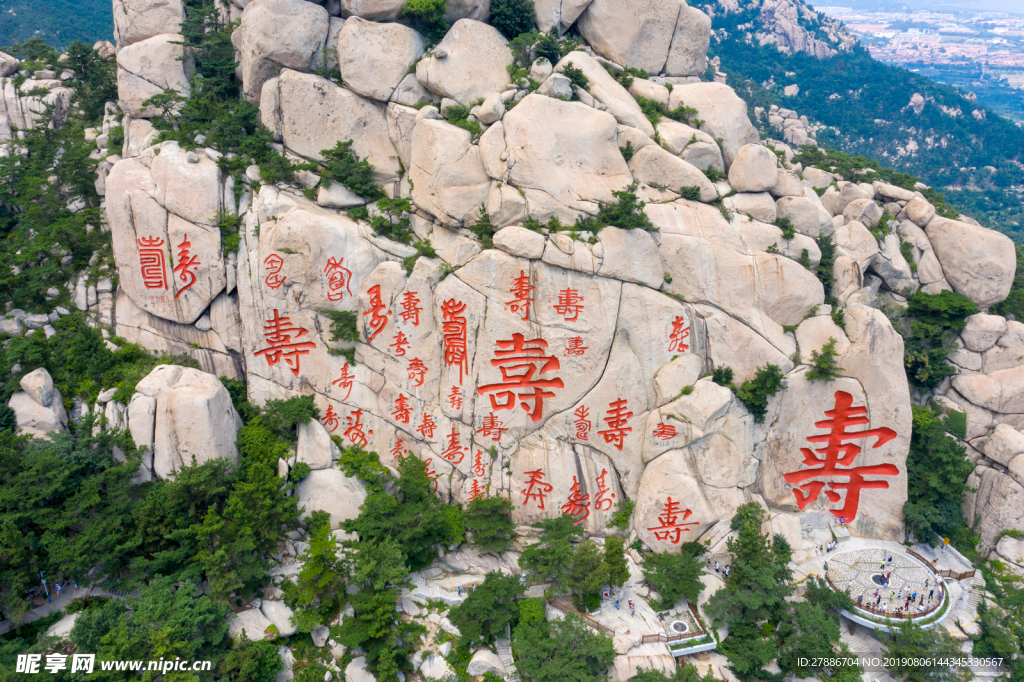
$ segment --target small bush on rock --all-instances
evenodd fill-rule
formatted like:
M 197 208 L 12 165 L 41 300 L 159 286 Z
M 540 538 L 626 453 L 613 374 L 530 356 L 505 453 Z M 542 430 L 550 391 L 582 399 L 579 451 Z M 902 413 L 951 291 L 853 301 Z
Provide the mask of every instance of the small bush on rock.
M 680 189 L 681 198 L 692 201 L 698 201 L 700 197 L 700 188 L 696 186 L 687 186 Z
M 837 341 L 834 337 L 830 337 L 823 346 L 820 353 L 816 350 L 812 350 L 811 355 L 811 368 L 807 373 L 808 380 L 813 381 L 831 381 L 839 376 L 838 372 L 840 368 L 836 360 L 838 354 L 835 349 Z
M 443 38 L 448 28 L 445 17 L 447 10 L 446 0 L 407 0 L 402 13 L 402 22 L 417 30 L 432 42 L 436 42 Z
M 581 69 L 575 67 L 571 61 L 569 61 L 563 66 L 561 73 L 570 80 L 573 86 L 585 90 L 589 84 L 589 81 Z
M 746 406 L 753 416 L 756 423 L 763 423 L 767 410 L 767 402 L 769 398 L 775 395 L 781 390 L 785 390 L 786 386 L 784 375 L 779 367 L 769 363 L 757 370 L 754 378 L 746 381 L 736 391 L 737 398 Z
M 384 195 L 374 181 L 373 177 L 374 167 L 364 159 L 360 159 L 352 149 L 352 139 L 337 143 L 333 149 L 322 150 L 321 154 L 324 158 L 323 168 L 321 172 L 322 182 L 329 181 L 337 182 L 361 197 L 372 200 Z
M 522 34 L 530 32 L 535 28 L 535 9 L 533 0 L 492 0 L 490 7 L 490 24 L 496 28 L 507 38 L 511 40 Z
M 722 386 L 729 387 L 732 385 L 734 374 L 732 368 L 725 366 L 714 368 L 712 377 L 712 381 L 717 384 Z

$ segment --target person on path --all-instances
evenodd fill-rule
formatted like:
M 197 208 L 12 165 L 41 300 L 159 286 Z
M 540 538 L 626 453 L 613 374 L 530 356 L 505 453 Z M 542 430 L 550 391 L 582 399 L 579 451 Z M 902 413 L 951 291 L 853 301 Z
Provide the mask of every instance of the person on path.
M 619 600 L 616 600 L 615 602 L 615 606 L 616 610 L 620 610 L 620 604 Z
M 717 574 L 719 572 L 720 564 L 717 560 L 715 563 L 715 570 Z

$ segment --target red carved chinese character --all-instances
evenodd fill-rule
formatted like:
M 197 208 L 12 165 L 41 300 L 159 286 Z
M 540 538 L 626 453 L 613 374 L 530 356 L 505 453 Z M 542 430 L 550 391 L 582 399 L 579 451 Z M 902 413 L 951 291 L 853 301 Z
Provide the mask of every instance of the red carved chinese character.
M 589 409 L 584 406 L 579 406 L 574 413 L 575 419 L 574 424 L 576 431 L 576 437 L 581 440 L 587 441 L 592 424 L 588 418 L 589 414 Z
M 310 349 L 317 347 L 313 341 L 293 342 L 293 338 L 297 338 L 307 334 L 308 330 L 292 325 L 289 317 L 281 317 L 278 310 L 274 309 L 272 318 L 266 322 L 264 328 L 265 338 L 270 347 L 256 351 L 254 355 L 264 355 L 269 366 L 274 366 L 284 357 L 285 361 L 295 376 L 299 375 L 300 355 L 308 354 Z
M 331 383 L 346 391 L 344 397 L 340 398 L 341 401 L 345 401 L 349 398 L 352 388 L 353 382 L 355 378 L 354 374 L 349 374 L 349 366 L 346 362 L 341 370 L 339 378 Z
M 681 538 L 681 532 L 692 530 L 686 526 L 699 526 L 697 522 L 682 523 L 677 520 L 681 513 L 683 522 L 692 515 L 691 509 L 681 510 L 679 503 L 669 497 L 657 521 L 662 525 L 646 529 L 653 532 L 656 540 L 661 541 L 667 540 L 673 544 L 679 545 Z
M 664 441 L 669 440 L 677 436 L 677 428 L 673 425 L 663 423 L 659 423 L 652 433 L 654 437 Z
M 605 481 L 607 474 L 607 470 L 603 469 L 601 473 L 596 479 L 598 489 L 594 498 L 594 508 L 599 511 L 607 511 L 611 509 L 613 505 L 613 498 L 615 498 L 615 494 L 611 492 Z M 604 497 L 609 494 L 611 497 Z
M 407 370 L 409 380 L 413 382 L 412 386 L 422 386 L 424 382 L 425 376 L 427 369 L 423 361 L 417 358 L 413 358 L 409 363 Z
M 181 281 L 187 283 L 175 294 L 175 299 L 195 284 L 197 280 L 196 275 L 193 269 L 201 265 L 197 257 L 190 254 L 191 245 L 186 233 L 179 247 L 177 262 L 172 272 L 178 273 Z
M 406 455 L 407 451 L 404 442 L 401 438 L 397 438 L 397 441 L 390 451 L 392 457 L 396 462 L 400 464 L 402 460 Z
M 328 430 L 329 433 L 333 433 L 339 425 L 339 418 L 334 412 L 333 405 L 328 405 L 328 408 L 323 420 L 321 422 L 324 427 L 331 426 Z
M 449 397 L 450 407 L 453 409 L 458 410 L 462 408 L 463 399 L 463 395 L 459 387 L 453 386 L 450 392 Z
M 395 349 L 395 356 L 405 356 L 406 352 L 405 346 L 409 346 L 410 342 L 404 334 L 403 332 L 399 331 L 394 335 L 393 343 L 388 346 Z
M 545 475 L 542 469 L 524 473 L 529 479 L 526 486 L 521 492 L 524 496 L 524 508 L 531 499 L 537 502 L 539 509 L 544 510 L 545 496 L 553 490 L 553 486 L 542 481 Z
M 459 464 L 464 459 L 465 455 L 464 449 L 459 442 L 459 434 L 456 426 L 452 425 L 452 430 L 448 437 L 448 446 L 440 455 L 454 464 Z
M 481 429 L 475 432 L 483 437 L 492 436 L 493 442 L 498 442 L 507 428 L 503 428 L 503 422 L 497 419 L 496 415 L 491 411 L 488 415 L 483 418 Z
M 588 348 L 584 346 L 584 339 L 579 336 L 566 338 L 564 353 L 565 356 L 582 356 Z
M 547 388 L 564 388 L 561 378 L 535 379 L 534 375 L 560 369 L 559 361 L 554 357 L 543 355 L 548 344 L 542 338 L 526 341 L 523 334 L 514 332 L 512 340 L 498 340 L 494 359 L 491 364 L 500 368 L 503 383 L 480 386 L 477 390 L 480 395 L 492 393 L 489 397 L 493 409 L 514 409 L 516 396 L 522 400 L 520 406 L 529 413 L 533 421 L 540 421 L 542 417 L 544 399 L 554 397 L 555 393 L 541 390 Z M 533 392 L 516 392 L 509 387 L 517 389 L 533 389 Z M 527 401 L 533 401 L 533 408 L 531 412 Z M 520 369 L 522 373 L 511 373 Z
M 431 415 L 425 413 L 421 425 L 416 430 L 425 438 L 433 438 L 433 433 L 437 425 L 432 419 Z
M 574 475 L 573 482 L 567 502 L 561 507 L 561 511 L 566 514 L 575 518 L 574 524 L 578 525 L 588 518 L 590 513 L 589 504 L 589 494 L 582 493 L 580 484 Z
M 373 341 L 376 337 L 386 326 L 388 321 L 386 316 L 392 314 L 389 309 L 385 314 L 381 312 L 387 310 L 381 299 L 381 289 L 380 285 L 376 285 L 368 289 L 370 309 L 363 312 L 363 316 L 372 315 L 368 325 L 374 330 L 368 339 L 368 343 Z
M 438 485 L 439 473 L 430 469 L 432 458 L 428 458 L 425 462 L 425 466 L 427 478 L 433 482 L 433 487 L 432 491 L 435 495 L 438 489 Z
M 346 421 L 348 428 L 344 431 L 344 436 L 349 439 L 352 443 L 361 447 L 365 447 L 368 442 L 366 434 L 373 435 L 373 431 L 367 431 L 365 434 L 363 430 L 364 425 L 361 423 L 362 411 L 357 409 L 352 412 L 352 414 L 346 417 Z
M 480 485 L 479 481 L 476 479 L 472 479 L 471 484 L 471 489 L 467 501 L 470 502 L 480 497 L 484 497 L 486 494 L 486 487 Z
M 472 469 L 475 475 L 479 477 L 485 477 L 487 464 L 483 460 L 484 455 L 482 451 L 478 450 L 475 455 Z
M 395 401 L 395 406 L 392 415 L 396 420 L 409 425 L 411 412 L 408 400 L 404 395 L 399 394 Z
M 509 293 L 513 295 L 514 299 L 506 304 L 510 312 L 517 313 L 522 313 L 521 320 L 527 320 L 529 316 L 529 308 L 533 299 L 528 295 L 533 291 L 534 287 L 529 282 L 529 277 L 521 270 L 520 275 L 513 278 L 513 283 Z
M 836 391 L 834 408 L 823 412 L 829 419 L 814 423 L 816 428 L 829 430 L 828 434 L 810 436 L 806 439 L 812 443 L 824 443 L 824 447 L 815 450 L 800 448 L 804 458 L 803 464 L 811 468 L 784 474 L 784 478 L 793 485 L 815 478 L 846 477 L 847 482 L 825 481 L 810 481 L 794 488 L 794 495 L 799 508 L 803 510 L 809 503 L 817 500 L 823 488 L 828 485 L 825 495 L 832 503 L 838 503 L 842 497 L 837 490 L 846 490 L 843 508 L 830 510 L 835 517 L 852 521 L 857 515 L 861 489 L 888 489 L 888 481 L 865 481 L 863 476 L 895 476 L 899 474 L 897 466 L 888 463 L 861 467 L 851 467 L 863 448 L 847 442 L 872 437 L 877 439 L 873 447 L 877 448 L 898 436 L 895 431 L 886 427 L 856 431 L 847 431 L 848 427 L 869 424 L 866 406 L 852 407 L 853 396 L 845 391 Z
M 584 308 L 583 304 L 584 298 L 578 294 L 577 290 L 569 289 L 559 291 L 558 304 L 554 306 L 557 313 L 563 317 L 565 321 L 577 321 L 578 315 Z
M 283 260 L 278 254 L 270 254 L 264 259 L 263 263 L 267 269 L 267 274 L 265 278 L 265 284 L 271 289 L 276 290 L 284 283 L 286 277 L 279 274 L 283 266 Z
M 165 262 L 166 262 L 164 251 L 160 248 L 166 243 L 158 237 L 143 237 L 138 239 L 138 243 L 140 259 L 140 271 L 144 286 L 148 289 L 167 289 Z
M 625 426 L 634 413 L 628 410 L 627 399 L 619 399 L 609 404 L 609 409 L 604 420 L 608 428 L 602 431 L 598 431 L 598 434 L 603 436 L 605 443 L 613 443 L 618 450 L 622 450 L 625 435 L 632 431 L 632 427 Z
M 468 371 L 467 344 L 467 331 L 466 318 L 459 314 L 465 311 L 467 305 L 454 299 L 443 302 L 441 309 L 443 317 L 442 325 L 444 356 L 446 366 L 459 366 L 459 385 L 462 385 L 464 372 Z
M 399 314 L 406 323 L 411 321 L 414 326 L 419 326 L 419 315 L 422 310 L 419 306 L 420 301 L 417 296 L 417 292 L 407 292 L 403 294 L 401 301 L 401 310 Z
M 352 295 L 350 289 L 351 273 L 347 268 L 343 267 L 344 258 L 338 258 L 330 257 L 323 271 L 328 278 L 328 291 L 327 296 L 329 301 L 339 301 L 343 299 L 345 293 Z
M 672 330 L 669 337 L 669 351 L 682 353 L 689 349 L 689 345 L 684 342 L 690 336 L 690 327 L 686 326 L 685 320 L 683 316 L 677 316 L 672 322 Z

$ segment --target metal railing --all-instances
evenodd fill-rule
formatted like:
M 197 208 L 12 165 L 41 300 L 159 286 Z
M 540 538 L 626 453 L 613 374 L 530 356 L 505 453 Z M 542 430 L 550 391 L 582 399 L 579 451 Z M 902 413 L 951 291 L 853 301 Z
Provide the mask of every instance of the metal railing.
M 694 632 L 690 632 L 668 635 L 661 633 L 642 636 L 642 643 L 652 643 L 659 642 L 666 643 L 696 638 L 704 636 L 708 634 L 702 623 L 694 604 L 688 601 L 687 605 L 696 624 L 698 629 Z
M 613 637 L 615 633 L 613 629 L 609 628 L 590 616 L 582 613 L 577 610 L 571 605 L 563 600 L 559 599 L 553 599 L 548 602 L 551 606 L 565 613 L 572 613 L 583 619 L 586 624 L 602 633 Z
M 918 553 L 907 547 L 906 553 L 930 567 L 932 571 L 943 577 L 952 578 L 957 581 L 975 577 L 976 571 L 972 570 L 960 573 L 944 569 L 940 570 L 935 568 L 933 563 Z

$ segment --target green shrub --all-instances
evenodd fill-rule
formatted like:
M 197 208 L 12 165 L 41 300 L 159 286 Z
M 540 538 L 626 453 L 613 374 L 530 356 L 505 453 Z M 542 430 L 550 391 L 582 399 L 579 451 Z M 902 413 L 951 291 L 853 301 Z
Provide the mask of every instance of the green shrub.
M 905 352 L 904 359 L 908 380 L 916 389 L 931 390 L 945 377 L 955 373 L 956 369 L 946 361 L 946 356 L 954 349 L 953 340 L 965 325 L 965 318 L 978 312 L 977 306 L 963 295 L 947 290 L 937 294 L 929 294 L 919 291 L 909 299 L 907 313 L 912 320 L 910 324 L 910 335 L 905 340 Z
M 470 109 L 467 105 L 457 104 L 450 107 L 445 117 L 450 124 L 460 127 L 470 132 L 474 138 L 478 137 L 482 134 L 483 130 L 479 123 L 469 120 Z
M 686 186 L 681 188 L 680 192 L 681 198 L 692 201 L 699 201 L 700 197 L 700 188 L 696 186 Z
M 823 236 L 816 240 L 821 254 L 821 259 L 815 271 L 818 280 L 822 283 L 825 295 L 825 303 L 835 306 L 837 305 L 837 300 L 832 292 L 835 280 L 834 275 L 834 267 L 836 256 L 835 245 L 831 236 Z
M 436 258 L 437 254 L 431 243 L 425 240 L 413 242 L 413 245 L 416 249 L 416 253 L 403 259 L 403 266 L 407 276 L 411 275 L 417 260 L 421 257 Z
M 831 310 L 830 316 L 834 323 L 841 328 L 845 329 L 845 310 L 837 305 Z
M 620 147 L 620 151 L 625 161 L 628 163 L 634 155 L 636 150 L 633 147 L 632 142 L 628 140 L 625 147 Z
M 408 215 L 412 210 L 411 200 L 402 198 L 392 199 L 385 196 L 377 200 L 376 207 L 384 215 L 376 215 L 370 220 L 370 224 L 378 236 L 384 237 L 403 244 L 409 244 L 414 236 L 410 226 L 410 219 Z
M 774 224 L 782 230 L 782 237 L 785 239 L 790 240 L 794 238 L 796 233 L 795 228 L 790 219 L 783 217 L 781 217 L 776 220 Z
M 733 382 L 734 374 L 732 368 L 725 366 L 720 367 L 716 367 L 713 372 L 712 379 L 713 382 L 721 386 L 730 387 Z
M 478 216 L 475 222 L 467 228 L 479 237 L 485 249 L 493 247 L 493 236 L 498 228 L 492 222 L 485 204 L 481 204 Z
M 562 74 L 569 79 L 573 86 L 584 90 L 589 86 L 589 81 L 581 69 L 575 67 L 573 63 L 570 61 L 565 63 L 561 71 Z
M 311 473 L 312 469 L 306 462 L 298 462 L 292 466 L 289 472 L 289 480 L 295 483 L 299 482 Z
M 834 337 L 830 337 L 828 341 L 823 345 L 820 353 L 816 350 L 812 350 L 811 355 L 811 366 L 806 375 L 808 380 L 813 381 L 831 381 L 837 378 L 840 368 L 837 362 L 838 354 L 835 349 L 837 341 Z
M 630 67 L 625 67 L 619 73 L 615 74 L 616 80 L 628 90 L 631 86 L 635 78 L 647 79 L 648 75 L 647 72 L 641 69 Z
M 753 416 L 756 423 L 763 423 L 766 414 L 768 398 L 774 396 L 781 390 L 786 390 L 786 385 L 783 374 L 778 366 L 769 363 L 757 370 L 754 378 L 744 382 L 736 392 L 737 397 L 747 408 Z
M 496 28 L 507 38 L 511 40 L 522 34 L 532 31 L 535 25 L 535 10 L 533 0 L 491 0 L 490 9 L 490 24 Z
M 639 229 L 653 230 L 654 226 L 643 210 L 644 203 L 639 201 L 635 193 L 638 186 L 635 181 L 624 190 L 611 192 L 617 201 L 613 203 L 601 203 L 597 216 L 576 220 L 576 230 L 583 231 L 597 232 L 604 227 L 613 226 L 626 230 Z
M 351 343 L 359 341 L 358 318 L 357 313 L 352 311 L 326 311 L 325 314 L 331 319 L 330 332 L 330 340 Z
M 712 165 L 701 170 L 707 178 L 713 183 L 726 179 L 726 174 L 720 171 Z
M 402 22 L 417 30 L 432 42 L 436 42 L 443 38 L 448 28 L 445 17 L 447 10 L 446 0 L 406 0 L 401 17 Z
M 798 260 L 799 264 L 806 269 L 810 270 L 812 266 L 809 255 L 809 249 L 802 249 L 800 258 Z
M 268 400 L 263 409 L 262 422 L 265 427 L 276 433 L 278 437 L 294 443 L 297 438 L 296 429 L 297 425 L 306 423 L 312 420 L 319 419 L 320 413 L 315 404 L 312 396 L 296 396 L 283 400 Z
M 609 523 L 610 526 L 624 530 L 628 529 L 629 523 L 635 506 L 635 502 L 629 498 L 625 498 L 619 504 Z
M 352 149 L 353 140 L 338 141 L 334 148 L 320 151 L 324 159 L 321 175 L 322 182 L 332 181 L 337 182 L 359 196 L 371 201 L 384 195 L 375 182 L 373 176 L 374 168 L 366 159 L 360 159 Z

